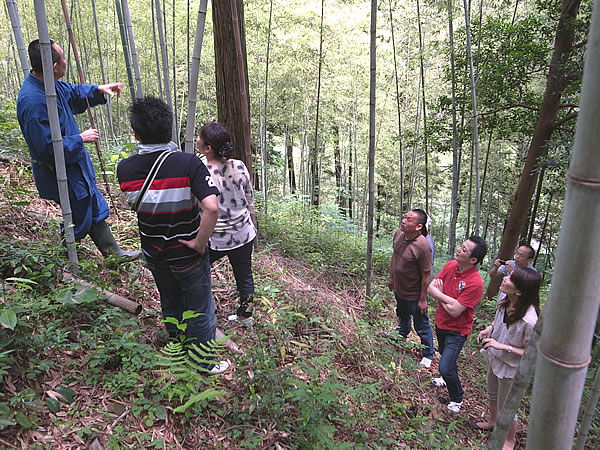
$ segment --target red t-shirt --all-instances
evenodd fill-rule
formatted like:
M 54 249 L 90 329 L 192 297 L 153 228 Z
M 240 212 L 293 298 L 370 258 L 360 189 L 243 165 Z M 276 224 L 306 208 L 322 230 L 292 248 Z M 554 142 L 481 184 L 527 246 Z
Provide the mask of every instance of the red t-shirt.
M 444 330 L 457 331 L 463 336 L 467 335 L 472 331 L 474 311 L 476 305 L 483 295 L 483 281 L 481 276 L 475 266 L 463 272 L 459 272 L 458 262 L 455 259 L 447 263 L 436 277 L 436 279 L 442 279 L 444 286 L 443 290 L 445 294 L 455 299 L 466 308 L 458 317 L 452 317 L 441 304 L 438 305 L 435 315 L 435 322 L 437 327 Z

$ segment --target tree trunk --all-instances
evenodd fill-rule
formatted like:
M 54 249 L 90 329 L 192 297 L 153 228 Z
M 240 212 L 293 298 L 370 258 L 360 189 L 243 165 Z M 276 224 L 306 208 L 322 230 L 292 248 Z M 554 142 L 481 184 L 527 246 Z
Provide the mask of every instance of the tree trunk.
M 367 233 L 366 280 L 366 298 L 370 298 L 372 290 L 373 264 L 373 226 L 374 200 L 374 184 L 375 156 L 375 125 L 376 103 L 376 43 L 377 39 L 376 30 L 377 0 L 371 0 L 370 40 L 370 92 L 369 115 L 369 145 L 368 168 L 368 189 L 369 193 L 368 204 Z
M 596 3 L 593 12 L 584 71 L 580 110 L 575 138 L 575 143 L 567 178 L 568 182 L 553 280 L 544 313 L 546 323 L 539 342 L 537 364 L 530 414 L 528 448 L 534 449 L 559 448 L 571 448 L 588 365 L 591 360 L 590 351 L 600 304 L 600 281 L 597 275 L 597 268 L 600 263 L 600 243 L 597 236 L 600 220 L 597 207 L 600 184 L 600 160 L 597 156 L 597 143 L 600 138 L 600 129 L 597 125 L 600 100 L 600 87 L 597 81 L 600 76 L 600 59 L 597 54 L 600 49 L 600 9 Z M 565 53 L 571 46 L 573 38 L 573 28 L 580 0 L 565 0 L 557 32 L 556 45 L 564 45 Z M 585 264 L 573 264 L 572 254 Z
M 217 96 L 218 120 L 227 127 L 232 136 L 234 149 L 232 157 L 243 160 L 252 177 L 252 164 L 249 104 L 248 92 L 247 88 L 248 83 L 244 18 L 244 8 L 242 0 L 232 0 L 228 1 L 212 1 L 215 56 L 215 67 Z M 235 19 L 233 14 L 235 9 Z
M 548 150 L 547 143 L 554 131 L 556 114 L 559 108 L 561 95 L 567 84 L 566 69 L 567 63 L 573 44 L 575 20 L 579 5 L 581 0 L 564 0 L 561 15 L 557 25 L 554 47 L 549 69 L 545 91 L 537 123 L 518 185 L 514 197 L 509 217 L 503 235 L 498 257 L 502 259 L 510 259 L 517 245 L 520 232 L 525 220 L 525 216 L 533 195 L 537 179 L 537 170 L 539 157 L 546 155 Z M 490 299 L 497 294 L 501 279 L 501 277 L 490 280 L 485 296 Z

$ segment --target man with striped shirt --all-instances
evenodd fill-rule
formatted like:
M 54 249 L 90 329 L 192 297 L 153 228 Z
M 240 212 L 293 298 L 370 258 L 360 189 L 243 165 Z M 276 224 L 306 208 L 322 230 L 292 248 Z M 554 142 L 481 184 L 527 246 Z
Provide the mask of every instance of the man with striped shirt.
M 138 143 L 138 153 L 120 162 L 116 171 L 121 189 L 126 195 L 128 203 L 137 213 L 142 250 L 160 293 L 163 318 L 173 317 L 182 324 L 184 311 L 194 311 L 195 317 L 187 318 L 186 341 L 203 347 L 215 338 L 216 326 L 215 305 L 211 294 L 210 267 L 207 244 L 215 225 L 218 213 L 217 196 L 219 192 L 204 164 L 195 155 L 178 151 L 176 144 L 170 141 L 172 129 L 172 110 L 162 101 L 153 97 L 135 99 L 130 108 L 130 123 Z M 222 361 L 215 364 L 193 351 L 189 354 L 193 363 L 213 374 L 223 373 L 229 366 L 229 361 Z M 167 322 L 166 326 L 170 336 L 174 337 L 179 333 L 175 324 Z

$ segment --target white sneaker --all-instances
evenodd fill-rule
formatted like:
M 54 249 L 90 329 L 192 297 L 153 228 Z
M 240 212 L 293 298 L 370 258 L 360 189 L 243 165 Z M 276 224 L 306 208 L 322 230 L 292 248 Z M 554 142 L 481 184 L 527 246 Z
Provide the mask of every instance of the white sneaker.
M 247 328 L 252 327 L 255 322 L 254 318 L 252 316 L 244 318 L 245 317 L 240 317 L 239 318 L 237 314 L 233 314 L 228 316 L 228 321 L 233 321 L 238 323 L 243 327 Z
M 460 413 L 462 405 L 463 402 L 455 402 L 451 401 L 447 406 L 447 409 L 452 412 L 457 414 Z
M 435 386 L 440 387 L 446 386 L 446 383 L 442 377 L 438 377 L 436 378 L 432 378 L 431 381 Z
M 428 369 L 430 368 L 432 363 L 432 359 L 425 357 L 424 356 L 420 362 L 420 365 Z
M 225 372 L 230 368 L 231 363 L 229 360 L 225 360 L 219 362 L 213 366 L 213 368 L 209 371 L 209 375 L 216 375 L 221 374 Z

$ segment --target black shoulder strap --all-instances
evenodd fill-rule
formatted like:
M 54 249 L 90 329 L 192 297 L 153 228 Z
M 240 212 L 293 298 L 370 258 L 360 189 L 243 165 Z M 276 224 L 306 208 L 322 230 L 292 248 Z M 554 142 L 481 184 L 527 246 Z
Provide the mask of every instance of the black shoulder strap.
M 155 178 L 163 163 L 166 159 L 172 152 L 168 150 L 162 153 L 155 161 L 149 172 L 149 173 L 139 193 L 135 203 L 132 209 L 137 212 L 147 192 Z

